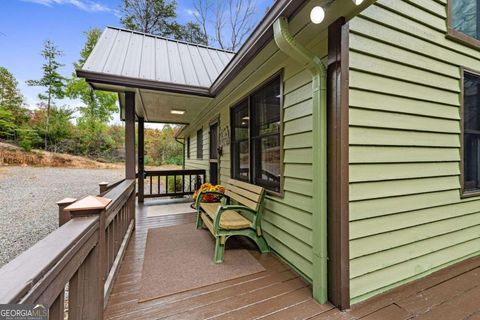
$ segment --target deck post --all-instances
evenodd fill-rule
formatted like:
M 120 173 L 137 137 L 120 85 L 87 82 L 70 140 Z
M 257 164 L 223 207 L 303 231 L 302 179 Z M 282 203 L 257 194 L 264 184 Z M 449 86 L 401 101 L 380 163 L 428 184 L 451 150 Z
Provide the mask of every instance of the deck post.
M 126 92 L 125 95 L 125 145 L 126 173 L 125 175 L 126 179 L 136 179 L 135 150 L 135 92 Z
M 89 254 L 80 268 L 71 280 L 69 290 L 69 316 L 73 319 L 103 319 L 104 311 L 104 286 L 106 279 L 107 270 L 106 253 L 106 240 L 105 233 L 106 213 L 105 208 L 108 204 L 105 198 L 89 196 L 72 204 L 64 209 L 69 211 L 72 218 L 85 216 L 98 215 L 99 217 L 98 240 L 97 245 Z
M 65 208 L 76 201 L 76 199 L 70 198 L 66 198 L 57 202 L 57 203 L 59 210 L 58 220 L 59 222 L 59 227 L 63 225 L 71 219 L 70 212 L 65 210 Z
M 142 203 L 144 202 L 144 118 L 139 116 L 138 121 L 138 145 L 137 149 L 138 155 L 138 201 Z

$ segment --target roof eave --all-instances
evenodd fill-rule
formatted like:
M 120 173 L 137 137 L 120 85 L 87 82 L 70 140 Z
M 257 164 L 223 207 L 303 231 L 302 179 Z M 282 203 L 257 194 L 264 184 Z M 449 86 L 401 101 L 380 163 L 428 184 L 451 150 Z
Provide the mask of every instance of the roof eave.
M 134 89 L 143 89 L 169 92 L 193 95 L 212 98 L 214 97 L 211 93 L 208 87 L 203 87 L 186 85 L 164 82 L 153 80 L 149 80 L 108 74 L 89 71 L 87 70 L 77 69 L 76 72 L 77 77 L 85 78 L 86 81 L 92 84 L 102 84 L 127 87 Z

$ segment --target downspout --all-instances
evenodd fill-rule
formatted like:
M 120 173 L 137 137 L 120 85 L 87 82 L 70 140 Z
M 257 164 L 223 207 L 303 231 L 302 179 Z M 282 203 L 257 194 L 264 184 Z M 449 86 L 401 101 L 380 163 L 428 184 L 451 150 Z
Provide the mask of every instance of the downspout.
M 179 140 L 179 138 L 175 137 L 175 140 L 176 142 L 181 144 L 182 146 L 182 151 L 183 149 L 182 156 L 182 168 L 184 171 L 185 167 L 185 143 Z
M 313 131 L 313 217 L 313 224 L 312 228 L 313 234 L 313 295 L 316 300 L 321 303 L 326 303 L 328 298 L 327 269 L 327 120 L 327 101 L 326 92 L 327 68 L 320 58 L 302 45 L 296 42 L 289 30 L 288 22 L 286 18 L 280 16 L 273 25 L 275 42 L 281 51 L 301 65 L 311 71 L 312 79 Z

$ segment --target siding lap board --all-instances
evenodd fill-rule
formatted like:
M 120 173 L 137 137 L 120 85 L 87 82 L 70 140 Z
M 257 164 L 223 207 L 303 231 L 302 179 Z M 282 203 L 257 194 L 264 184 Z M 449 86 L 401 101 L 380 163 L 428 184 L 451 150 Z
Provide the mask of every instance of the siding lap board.
M 446 38 L 446 1 L 422 0 L 379 0 L 350 21 L 350 240 L 350 275 L 352 304 L 479 253 L 480 237 L 480 203 L 478 198 L 460 199 L 460 95 L 461 89 L 460 66 L 480 71 L 480 52 L 452 41 Z

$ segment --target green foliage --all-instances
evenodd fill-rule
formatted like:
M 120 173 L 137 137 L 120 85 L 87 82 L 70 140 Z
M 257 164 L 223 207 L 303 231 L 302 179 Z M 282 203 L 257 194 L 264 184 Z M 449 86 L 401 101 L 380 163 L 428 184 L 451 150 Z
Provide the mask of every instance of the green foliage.
M 180 24 L 176 21 L 176 1 L 162 0 L 124 0 L 120 11 L 122 15 L 120 21 L 124 27 L 128 29 L 189 42 L 199 44 L 208 45 L 208 37 L 198 23 L 190 22 L 184 25 Z
M 208 38 L 206 34 L 202 31 L 201 27 L 198 23 L 188 22 L 187 24 L 180 26 L 178 32 L 177 30 L 177 35 L 176 39 L 185 41 L 196 44 L 208 45 Z
M 128 29 L 157 35 L 167 37 L 172 37 L 178 28 L 176 21 L 175 23 L 176 13 L 176 1 L 160 0 L 123 0 L 123 5 L 120 9 L 122 16 L 119 21 Z
M 20 140 L 19 144 L 24 150 L 29 152 L 30 150 L 36 146 L 40 145 L 42 141 L 41 137 L 38 135 L 37 131 L 31 128 L 27 125 L 23 125 L 18 131 L 19 138 Z
M 10 110 L 3 106 L 0 106 L 0 138 L 9 139 L 13 139 L 15 135 L 15 131 L 16 127 L 15 122 L 15 118 Z
M 61 99 L 65 97 L 65 79 L 58 71 L 63 65 L 56 60 L 64 54 L 60 51 L 52 41 L 48 40 L 44 43 L 44 47 L 41 54 L 45 61 L 42 66 L 43 74 L 42 78 L 37 80 L 28 80 L 27 83 L 30 86 L 39 86 L 45 88 L 45 92 L 38 95 L 39 99 L 46 104 L 46 108 L 45 135 L 44 142 L 45 140 L 45 149 L 47 149 L 49 137 L 48 137 L 50 121 L 50 110 L 54 105 L 54 99 Z

